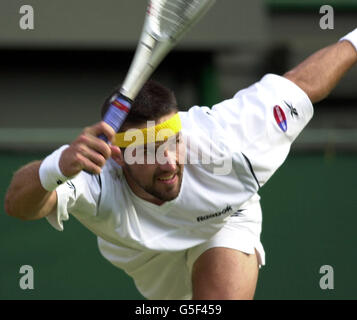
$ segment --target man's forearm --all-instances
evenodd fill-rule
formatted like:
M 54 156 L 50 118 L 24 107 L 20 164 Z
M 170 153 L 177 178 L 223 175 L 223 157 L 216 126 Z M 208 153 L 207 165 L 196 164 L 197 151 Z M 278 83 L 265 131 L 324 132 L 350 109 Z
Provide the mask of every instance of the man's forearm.
M 30 220 L 39 219 L 49 214 L 55 208 L 57 200 L 56 191 L 49 192 L 42 187 L 38 174 L 41 161 L 37 161 L 24 166 L 15 173 L 5 197 L 5 211 L 10 215 L 23 220 Z
M 320 50 L 305 60 L 295 68 L 285 74 L 283 76 L 292 81 L 305 91 L 313 103 L 317 102 L 327 97 L 344 75 L 353 65 L 357 63 L 357 49 L 348 41 L 342 41 Z

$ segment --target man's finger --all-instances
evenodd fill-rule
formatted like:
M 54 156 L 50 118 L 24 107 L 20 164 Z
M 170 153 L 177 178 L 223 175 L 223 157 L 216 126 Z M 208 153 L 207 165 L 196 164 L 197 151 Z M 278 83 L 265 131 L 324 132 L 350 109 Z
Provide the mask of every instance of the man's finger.
M 103 121 L 101 121 L 93 126 L 89 127 L 84 130 L 84 132 L 94 136 L 97 137 L 102 134 L 104 134 L 108 139 L 108 141 L 113 142 L 116 133 L 114 129 L 109 125 Z
M 80 153 L 86 158 L 92 162 L 96 165 L 100 167 L 103 167 L 105 164 L 107 158 L 101 153 L 94 151 L 96 150 L 91 149 L 86 146 L 82 146 L 80 149 Z
M 87 131 L 87 132 L 82 134 L 78 139 L 77 141 L 78 147 L 80 150 L 87 148 L 91 149 L 102 155 L 105 159 L 109 158 L 111 154 L 111 150 L 109 145 L 107 143 L 100 139 L 92 135 Z
M 113 145 L 110 146 L 111 151 L 111 155 L 112 157 L 115 156 L 120 156 L 122 152 L 121 153 L 121 149 L 117 146 Z
M 79 159 L 81 163 L 83 169 L 88 172 L 91 173 L 96 174 L 100 174 L 101 172 L 101 167 L 97 165 L 83 155 L 82 156 L 81 154 L 77 156 Z

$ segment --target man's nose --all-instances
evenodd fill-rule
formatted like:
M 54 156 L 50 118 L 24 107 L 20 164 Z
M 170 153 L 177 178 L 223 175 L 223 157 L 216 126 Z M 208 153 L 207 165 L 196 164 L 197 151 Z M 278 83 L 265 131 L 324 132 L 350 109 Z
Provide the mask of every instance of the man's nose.
M 164 152 L 164 156 L 162 160 L 161 158 L 159 162 L 160 169 L 164 171 L 168 171 L 173 172 L 171 171 L 176 171 L 177 166 L 176 157 L 176 152 L 172 150 L 166 149 Z

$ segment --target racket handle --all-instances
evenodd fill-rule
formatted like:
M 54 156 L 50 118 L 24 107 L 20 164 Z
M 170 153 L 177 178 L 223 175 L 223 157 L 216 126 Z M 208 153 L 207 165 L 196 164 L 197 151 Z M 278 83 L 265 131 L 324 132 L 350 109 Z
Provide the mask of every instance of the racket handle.
M 110 125 L 115 131 L 115 132 L 119 132 L 120 128 L 124 122 L 130 110 L 132 102 L 131 100 L 121 95 L 115 98 L 111 103 L 108 109 L 103 118 L 103 121 Z M 102 134 L 98 137 L 100 138 L 106 142 L 108 142 L 108 141 L 107 137 Z
M 115 132 L 119 132 L 120 128 L 124 122 L 130 110 L 132 102 L 130 99 L 122 95 L 117 95 L 111 103 L 108 109 L 103 118 L 103 121 L 110 125 L 115 131 Z M 97 137 L 108 143 L 108 139 L 103 133 Z M 82 170 L 89 174 L 93 175 L 94 174 L 86 170 Z

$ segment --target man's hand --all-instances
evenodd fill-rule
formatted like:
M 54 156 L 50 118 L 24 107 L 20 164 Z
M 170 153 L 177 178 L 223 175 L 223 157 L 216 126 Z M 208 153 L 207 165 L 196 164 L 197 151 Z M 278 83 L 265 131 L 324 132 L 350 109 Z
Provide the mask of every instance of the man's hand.
M 21 168 L 15 173 L 5 197 L 5 211 L 10 215 L 25 220 L 39 219 L 46 216 L 56 209 L 57 201 L 57 195 L 55 191 L 50 192 L 44 189 L 40 182 L 39 173 L 39 169 L 41 165 L 41 161 L 35 161 Z M 64 150 L 61 156 L 59 165 L 62 172 L 66 177 L 71 177 L 83 170 L 95 173 L 100 173 L 101 169 L 104 165 L 107 159 L 111 156 L 117 157 L 121 153 L 118 147 L 109 145 L 97 136 L 103 134 L 108 137 L 108 141 L 113 141 L 115 136 L 115 132 L 109 125 L 104 122 L 100 122 L 90 127 L 86 128 L 68 148 Z
M 120 148 L 109 144 L 97 137 L 102 134 L 103 134 L 107 137 L 109 142 L 114 142 L 115 133 L 114 129 L 103 121 L 102 121 L 92 126 L 85 128 L 81 134 L 75 139 L 67 149 L 63 151 L 59 164 L 61 170 L 64 175 L 68 177 L 71 177 L 78 174 L 82 169 L 95 174 L 100 174 L 102 168 L 110 157 L 120 154 Z

